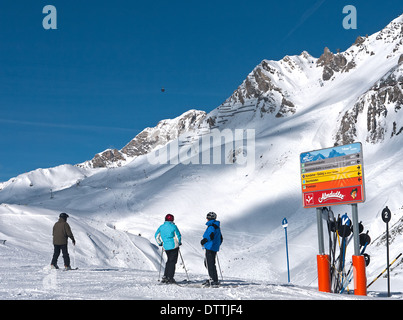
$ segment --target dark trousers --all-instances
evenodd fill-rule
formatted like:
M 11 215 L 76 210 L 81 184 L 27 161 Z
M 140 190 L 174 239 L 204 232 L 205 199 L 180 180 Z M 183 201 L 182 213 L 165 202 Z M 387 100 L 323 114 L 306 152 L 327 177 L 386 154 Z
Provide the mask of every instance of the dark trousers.
M 65 266 L 70 266 L 70 258 L 68 253 L 67 244 L 63 245 L 54 245 L 54 252 L 51 264 L 55 266 L 57 265 L 57 261 L 60 255 L 60 252 L 62 252 Z
M 205 262 L 205 264 L 208 270 L 208 273 L 213 282 L 218 282 L 218 276 L 216 266 L 216 256 L 217 252 L 205 249 L 206 253 L 204 254 L 206 255 Z
M 167 255 L 167 260 L 165 268 L 164 276 L 167 278 L 172 279 L 174 278 L 175 270 L 176 265 L 178 258 L 179 247 L 174 249 L 165 251 Z

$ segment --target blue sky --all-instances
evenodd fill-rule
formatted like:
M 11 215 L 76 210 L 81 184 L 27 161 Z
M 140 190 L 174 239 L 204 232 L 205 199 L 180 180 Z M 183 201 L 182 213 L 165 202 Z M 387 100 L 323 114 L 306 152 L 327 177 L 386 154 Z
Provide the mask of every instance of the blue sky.
M 309 0 L 299 1 L 215 0 L 128 1 L 26 0 L 1 0 L 0 5 L 0 140 L 0 182 L 20 174 L 38 168 L 45 168 L 67 163 L 74 164 L 89 160 L 97 153 L 111 147 L 120 149 L 145 127 L 154 126 L 162 119 L 173 118 L 192 108 L 210 111 L 220 105 L 237 87 L 254 67 L 264 59 L 278 60 L 287 55 L 300 54 L 304 49 L 318 58 L 326 45 L 334 52 L 338 49 L 346 50 L 359 35 L 371 34 L 379 30 L 403 12 L 403 2 L 394 0 L 373 1 Z M 44 6 L 50 4 L 57 8 L 57 30 L 45 30 L 42 25 Z M 342 22 L 345 15 L 342 11 L 345 5 L 354 5 L 357 10 L 357 30 L 344 30 Z M 167 90 L 162 94 L 161 86 Z

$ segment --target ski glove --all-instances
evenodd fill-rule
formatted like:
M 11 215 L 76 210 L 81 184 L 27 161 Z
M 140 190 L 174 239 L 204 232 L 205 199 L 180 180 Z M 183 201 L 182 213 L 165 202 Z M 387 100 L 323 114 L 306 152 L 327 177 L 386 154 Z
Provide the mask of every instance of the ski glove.
M 209 241 L 205 238 L 204 237 L 201 241 L 201 245 L 204 246 L 204 244 L 208 242 Z

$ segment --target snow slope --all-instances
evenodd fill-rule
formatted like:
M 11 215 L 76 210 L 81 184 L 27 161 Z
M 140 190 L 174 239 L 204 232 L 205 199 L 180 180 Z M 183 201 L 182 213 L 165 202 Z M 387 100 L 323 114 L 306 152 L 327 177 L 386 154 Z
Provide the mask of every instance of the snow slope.
M 1 299 L 309 299 L 365 299 L 382 298 L 386 289 L 385 279 L 380 279 L 371 287 L 367 298 L 317 292 L 316 257 L 318 251 L 315 209 L 302 209 L 299 154 L 306 151 L 330 147 L 335 144 L 345 115 L 364 96 L 375 84 L 397 66 L 402 51 L 400 29 L 403 17 L 399 17 L 383 30 L 354 45 L 336 59 L 328 53 L 318 59 L 306 53 L 276 61 L 265 60 L 257 66 L 228 100 L 212 111 L 189 131 L 146 154 L 137 155 L 128 164 L 97 169 L 66 165 L 49 169 L 40 169 L 19 176 L 0 185 L 0 239 L 8 240 L 0 248 L 0 258 L 8 263 L 0 265 Z M 365 251 L 372 256 L 367 271 L 368 282 L 377 276 L 386 264 L 383 237 L 385 226 L 379 215 L 386 204 L 394 214 L 390 223 L 395 231 L 390 250 L 392 260 L 402 249 L 400 238 L 403 227 L 403 177 L 401 161 L 403 154 L 403 135 L 390 135 L 391 121 L 401 125 L 402 117 L 398 102 L 388 105 L 388 111 L 384 118 L 378 117 L 373 122 L 385 132 L 384 138 L 375 142 L 368 138 L 368 117 L 371 113 L 371 98 L 349 123 L 350 136 L 363 143 L 366 202 L 358 206 L 360 218 L 373 241 Z M 159 285 L 160 252 L 154 241 L 154 233 L 167 213 L 172 213 L 183 236 L 182 253 L 190 278 L 198 282 L 206 278 L 200 241 L 205 228 L 205 217 L 208 211 L 216 211 L 221 222 L 224 241 L 219 257 L 224 280 L 222 288 L 201 290 L 197 288 Z M 60 212 L 66 212 L 78 245 L 69 248 L 74 266 L 80 267 L 76 272 L 50 271 L 49 266 L 52 254 L 51 230 Z M 199 142 L 209 128 L 233 134 L 238 129 L 253 129 L 254 139 L 247 140 L 245 148 L 234 146 L 227 141 L 219 148 Z M 402 266 L 400 259 L 392 272 L 392 298 L 403 299 L 403 279 Z M 287 284 L 284 230 L 280 223 L 285 216 L 289 220 L 288 230 L 291 284 Z M 231 163 L 201 163 L 202 155 L 211 154 L 223 150 L 222 158 Z M 168 163 L 152 162 L 165 151 L 171 152 Z M 177 264 L 177 280 L 186 279 L 181 260 Z M 332 209 L 336 215 L 351 211 L 350 206 L 337 206 Z M 239 164 L 245 155 L 247 147 L 254 160 L 244 165 Z M 183 157 L 176 161 L 171 151 L 178 147 Z M 354 66 L 347 71 L 332 63 L 343 59 L 343 66 Z M 397 70 L 395 89 L 403 91 Z M 323 66 L 317 63 L 330 58 Z M 351 258 L 352 252 L 350 247 L 347 256 Z

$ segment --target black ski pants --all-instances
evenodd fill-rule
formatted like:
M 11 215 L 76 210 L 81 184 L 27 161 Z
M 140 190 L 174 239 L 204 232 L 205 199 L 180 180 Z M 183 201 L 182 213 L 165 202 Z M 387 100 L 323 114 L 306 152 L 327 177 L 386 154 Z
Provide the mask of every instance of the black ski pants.
M 216 256 L 217 252 L 215 251 L 210 250 L 206 249 L 205 256 L 206 256 L 205 260 L 205 264 L 208 270 L 208 272 L 210 279 L 212 279 L 213 282 L 218 282 L 218 276 L 216 266 Z
M 65 266 L 70 266 L 70 258 L 68 253 L 67 244 L 63 245 L 54 245 L 54 252 L 51 264 L 55 266 L 57 265 L 57 261 L 60 255 L 60 252 L 62 252 Z
M 178 259 L 179 247 L 174 249 L 165 251 L 167 255 L 167 260 L 165 268 L 164 276 L 169 279 L 173 279 L 174 277 L 176 264 Z

